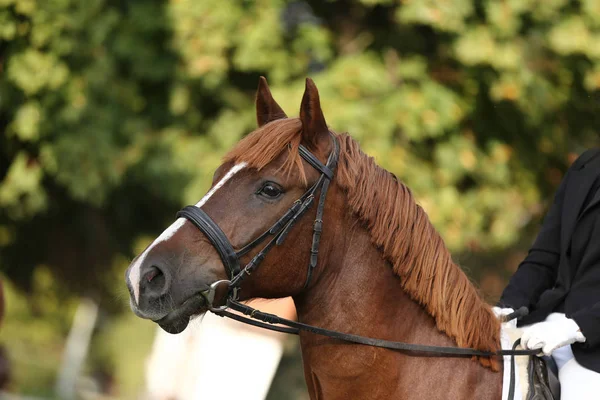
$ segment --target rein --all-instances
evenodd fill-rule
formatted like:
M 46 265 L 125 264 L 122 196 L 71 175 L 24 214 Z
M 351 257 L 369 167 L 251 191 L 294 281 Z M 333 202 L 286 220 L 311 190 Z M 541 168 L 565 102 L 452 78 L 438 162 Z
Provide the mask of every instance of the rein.
M 432 355 L 466 357 L 479 356 L 483 357 L 506 356 L 526 356 L 538 354 L 540 350 L 501 350 L 494 352 L 489 352 L 468 348 L 422 345 L 371 338 L 322 328 L 283 318 L 273 314 L 263 312 L 234 300 L 228 299 L 227 308 L 249 316 L 251 320 L 229 312 L 225 310 L 216 309 L 213 313 L 255 326 L 284 333 L 297 334 L 301 331 L 305 331 L 339 340 L 394 350 L 425 353 Z M 511 319 L 522 317 L 517 310 Z M 283 325 L 285 328 L 273 324 Z
M 432 356 L 461 357 L 494 357 L 511 356 L 511 379 L 508 398 L 514 398 L 515 382 L 515 356 L 529 356 L 538 354 L 540 350 L 517 350 L 520 340 L 516 340 L 512 350 L 501 350 L 490 352 L 467 348 L 422 345 L 378 339 L 340 332 L 285 319 L 273 314 L 263 312 L 238 302 L 240 286 L 244 279 L 255 271 L 271 249 L 282 244 L 292 227 L 314 205 L 315 193 L 320 189 L 316 215 L 313 227 L 313 238 L 310 251 L 311 255 L 304 287 L 308 286 L 313 270 L 317 266 L 319 245 L 323 226 L 323 217 L 325 201 L 329 185 L 333 178 L 339 155 L 339 145 L 335 136 L 331 134 L 333 147 L 325 165 L 304 146 L 299 145 L 299 155 L 321 174 L 317 181 L 266 231 L 255 239 L 236 251 L 223 231 L 203 210 L 195 206 L 187 206 L 177 213 L 177 217 L 185 218 L 194 224 L 199 230 L 203 232 L 218 252 L 228 274 L 229 280 L 222 280 L 212 283 L 208 289 L 201 292 L 210 311 L 217 315 L 265 329 L 290 334 L 298 334 L 301 330 L 343 341 L 400 351 L 414 352 Z M 221 284 L 227 284 L 228 292 L 225 305 L 218 307 L 213 306 L 217 289 Z M 242 269 L 239 259 L 268 238 L 272 238 Z M 504 322 L 527 315 L 529 310 L 525 307 L 503 318 Z M 229 309 L 236 311 L 251 318 L 227 311 Z
M 393 350 L 420 353 L 424 355 L 454 357 L 471 357 L 475 356 L 488 357 L 497 357 L 510 356 L 511 369 L 508 395 L 507 399 L 514 399 L 516 382 L 515 356 L 533 356 L 539 354 L 539 350 L 517 350 L 522 339 L 517 339 L 514 343 L 511 350 L 499 350 L 495 352 L 490 352 L 467 348 L 439 346 L 423 345 L 378 339 L 340 332 L 314 326 L 297 321 L 288 320 L 273 314 L 263 312 L 229 298 L 225 307 L 217 308 L 210 308 L 210 311 L 219 316 L 229 318 L 253 326 L 277 332 L 297 335 L 302 331 L 309 332 L 334 339 L 365 345 Z M 529 312 L 528 307 L 522 307 L 512 313 L 502 317 L 502 322 L 506 322 L 526 316 Z M 250 317 L 249 318 L 227 311 L 228 308 Z

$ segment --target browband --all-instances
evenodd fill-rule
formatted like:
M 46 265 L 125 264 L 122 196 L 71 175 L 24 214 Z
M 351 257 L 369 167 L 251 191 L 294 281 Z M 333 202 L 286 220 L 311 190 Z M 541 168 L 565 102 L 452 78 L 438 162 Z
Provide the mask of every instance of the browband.
M 326 176 L 328 180 L 332 180 L 334 176 L 333 171 L 327 166 L 322 164 L 321 161 L 302 145 L 299 145 L 299 153 L 305 161 L 306 161 L 312 166 Z

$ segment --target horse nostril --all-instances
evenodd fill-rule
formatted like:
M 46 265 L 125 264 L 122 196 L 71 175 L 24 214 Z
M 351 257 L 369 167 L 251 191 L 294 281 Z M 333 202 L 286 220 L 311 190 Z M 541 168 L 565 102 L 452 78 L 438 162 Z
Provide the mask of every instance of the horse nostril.
M 155 266 L 151 266 L 153 267 L 150 267 L 150 270 L 147 274 L 146 272 L 145 279 L 148 281 L 146 282 L 151 282 L 158 276 L 163 274 L 159 268 Z
M 154 265 L 153 265 L 148 268 L 148 271 L 144 274 L 142 278 L 144 282 L 144 286 L 156 295 L 163 295 L 168 289 L 167 279 L 162 269 Z

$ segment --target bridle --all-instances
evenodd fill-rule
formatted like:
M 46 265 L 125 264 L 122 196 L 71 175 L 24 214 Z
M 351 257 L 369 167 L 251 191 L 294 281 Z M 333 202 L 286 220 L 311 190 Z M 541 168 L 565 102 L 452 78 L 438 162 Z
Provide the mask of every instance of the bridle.
M 310 259 L 304 288 L 308 287 L 314 269 L 317 265 L 320 240 L 323 227 L 323 216 L 326 196 L 337 165 L 339 154 L 339 145 L 335 136 L 331 133 L 332 143 L 332 149 L 325 165 L 303 145 L 299 145 L 299 154 L 303 159 L 320 173 L 318 180 L 268 229 L 262 234 L 241 248 L 236 251 L 226 235 L 207 213 L 197 206 L 187 206 L 177 213 L 177 217 L 185 218 L 203 232 L 218 252 L 227 272 L 229 280 L 221 280 L 214 283 L 206 290 L 201 293 L 205 298 L 211 311 L 220 310 L 213 306 L 216 291 L 219 285 L 228 284 L 228 300 L 237 300 L 241 284 L 246 277 L 251 275 L 258 267 L 272 248 L 281 245 L 294 225 L 314 204 L 316 192 L 320 190 L 316 216 L 313 226 L 313 238 L 310 253 Z M 240 258 L 265 241 L 268 237 L 272 239 L 241 269 Z
M 317 265 L 320 239 L 323 227 L 323 216 L 326 197 L 329 186 L 333 179 L 339 156 L 339 145 L 336 137 L 331 133 L 333 146 L 325 165 L 303 145 L 299 145 L 299 155 L 321 174 L 317 181 L 265 232 L 236 251 L 223 231 L 201 208 L 194 206 L 187 206 L 177 213 L 177 217 L 185 218 L 203 232 L 218 252 L 228 274 L 229 280 L 218 280 L 200 294 L 206 299 L 208 309 L 219 316 L 226 317 L 254 326 L 283 333 L 298 334 L 301 330 L 344 341 L 394 350 L 419 353 L 426 355 L 457 357 L 488 357 L 511 356 L 511 378 L 508 398 L 514 398 L 515 384 L 515 356 L 529 356 L 537 354 L 539 350 L 515 350 L 520 343 L 520 339 L 516 341 L 511 350 L 500 350 L 492 352 L 466 348 L 420 345 L 372 338 L 335 331 L 285 319 L 276 315 L 262 312 L 239 302 L 238 298 L 241 282 L 255 271 L 271 249 L 275 246 L 281 245 L 294 225 L 311 207 L 314 203 L 316 192 L 320 189 L 316 216 L 313 227 L 313 236 L 310 259 L 304 288 L 308 286 L 314 269 Z M 228 292 L 225 305 L 218 307 L 213 305 L 217 288 L 223 284 L 228 284 Z M 272 239 L 241 269 L 240 258 L 265 241 L 268 237 Z M 527 315 L 529 311 L 525 306 L 502 318 L 504 322 Z M 230 309 L 251 317 L 249 318 L 226 310 Z

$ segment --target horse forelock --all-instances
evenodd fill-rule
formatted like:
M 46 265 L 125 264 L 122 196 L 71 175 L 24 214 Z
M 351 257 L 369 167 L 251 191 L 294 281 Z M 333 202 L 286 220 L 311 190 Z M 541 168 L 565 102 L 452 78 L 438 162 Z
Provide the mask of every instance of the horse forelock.
M 245 137 L 230 151 L 224 157 L 224 162 L 245 162 L 249 168 L 260 170 L 272 162 L 286 150 L 288 155 L 281 167 L 284 172 L 289 173 L 293 171 L 298 171 L 302 181 L 306 185 L 306 176 L 302 160 L 299 154 L 299 147 L 301 140 L 302 122 L 297 118 L 287 118 L 273 121 L 257 129 Z

